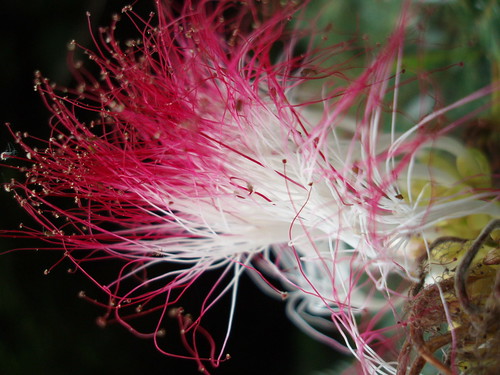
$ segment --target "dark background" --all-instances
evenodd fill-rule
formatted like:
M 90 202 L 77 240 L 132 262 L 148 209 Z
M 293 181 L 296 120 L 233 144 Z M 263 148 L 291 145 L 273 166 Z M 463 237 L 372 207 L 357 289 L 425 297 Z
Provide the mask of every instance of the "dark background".
M 44 270 L 56 263 L 62 254 L 42 251 L 16 251 L 0 255 L 0 375 L 37 374 L 63 375 L 68 374 L 199 374 L 195 362 L 169 358 L 157 352 L 151 340 L 138 339 L 118 324 L 100 329 L 94 321 L 104 310 L 77 297 L 79 291 L 91 289 L 91 282 L 82 275 L 66 272 L 70 265 L 63 262 L 48 275 L 44 275 Z M 33 89 L 33 74 L 36 69 L 60 85 L 71 85 L 71 79 L 66 66 L 66 45 L 73 38 L 81 44 L 91 46 L 85 13 L 91 10 L 93 26 L 109 25 L 112 12 L 119 12 L 127 2 L 118 0 L 30 0 L 4 2 L 0 10 L 1 43 L 0 54 L 1 123 L 10 122 L 14 130 L 27 131 L 32 135 L 47 138 L 49 113 Z M 334 352 L 305 336 L 290 323 L 284 314 L 284 305 L 263 295 L 245 276 L 242 282 L 236 314 L 236 321 L 227 350 L 233 358 L 213 371 L 214 375 L 231 374 L 308 374 L 315 369 L 328 368 L 333 361 Z M 0 229 L 15 229 L 19 223 L 29 221 L 12 197 L 2 190 L 0 194 Z M 20 239 L 2 238 L 0 242 L 0 253 L 16 248 L 36 247 L 38 243 Z M 14 145 L 3 124 L 0 133 L 0 153 Z M 13 169 L 0 168 L 1 180 L 5 182 L 18 175 Z M 151 0 L 140 0 L 145 16 L 154 8 Z

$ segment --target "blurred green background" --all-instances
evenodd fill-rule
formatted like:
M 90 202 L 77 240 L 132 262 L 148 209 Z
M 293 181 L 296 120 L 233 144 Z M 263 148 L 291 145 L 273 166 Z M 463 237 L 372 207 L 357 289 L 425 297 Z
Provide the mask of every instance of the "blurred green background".
M 58 261 L 59 253 L 18 251 L 0 255 L 0 375 L 31 374 L 63 375 L 68 374 L 198 374 L 194 362 L 167 358 L 156 351 L 151 341 L 138 339 L 117 325 L 101 329 L 94 322 L 103 310 L 77 297 L 78 291 L 91 288 L 90 281 L 81 275 L 67 273 L 69 264 L 61 264 L 45 277 L 43 271 Z M 33 135 L 47 137 L 48 129 L 46 125 L 49 115 L 33 88 L 33 71 L 38 70 L 61 85 L 71 85 L 71 80 L 66 65 L 66 45 L 72 39 L 91 47 L 85 12 L 91 11 L 94 25 L 108 25 L 112 12 L 118 12 L 129 2 L 118 0 L 27 0 L 22 2 L 8 2 L 1 6 L 0 86 L 2 99 L 0 122 L 10 122 L 15 130 L 28 131 Z M 233 359 L 214 370 L 212 374 L 278 374 L 304 375 L 325 373 L 342 359 L 329 349 L 305 336 L 286 319 L 283 304 L 265 296 L 245 277 L 241 287 L 235 323 L 228 349 Z M 419 8 L 431 42 L 423 62 L 410 53 L 405 60 L 406 65 L 422 64 L 431 70 L 464 61 L 464 66 L 447 69 L 438 77 L 444 88 L 445 96 L 452 100 L 467 94 L 491 81 L 499 62 L 498 37 L 498 1 L 425 1 Z M 311 15 L 323 12 L 319 24 L 332 23 L 332 39 L 355 35 L 368 35 L 370 42 L 383 42 L 395 21 L 401 1 L 379 0 L 348 0 L 332 2 L 312 0 Z M 15 229 L 19 222 L 28 220 L 8 193 L 0 191 L 0 228 Z M 36 247 L 37 244 L 18 239 L 1 239 L 0 252 L 22 247 Z M 4 127 L 0 131 L 0 152 L 6 150 L 12 142 Z M 146 14 L 153 8 L 152 1 L 141 0 L 136 8 Z M 1 167 L 1 179 L 4 183 L 17 174 L 11 169 Z

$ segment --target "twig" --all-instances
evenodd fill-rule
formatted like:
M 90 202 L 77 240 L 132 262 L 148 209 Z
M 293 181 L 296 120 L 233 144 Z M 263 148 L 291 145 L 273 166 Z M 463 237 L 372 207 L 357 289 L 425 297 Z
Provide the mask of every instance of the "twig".
M 473 243 L 472 245 L 466 252 L 458 266 L 455 275 L 455 290 L 457 298 L 463 309 L 468 315 L 476 315 L 481 312 L 479 307 L 471 301 L 468 294 L 466 285 L 470 266 L 473 260 L 490 235 L 493 230 L 500 226 L 500 219 L 497 219 L 490 222 L 483 230 Z

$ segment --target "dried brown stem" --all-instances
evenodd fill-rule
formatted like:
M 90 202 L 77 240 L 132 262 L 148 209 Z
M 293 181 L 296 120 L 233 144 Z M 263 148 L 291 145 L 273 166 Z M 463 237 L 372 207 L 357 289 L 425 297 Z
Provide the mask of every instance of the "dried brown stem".
M 467 282 L 470 265 L 481 248 L 489 237 L 492 231 L 500 226 L 500 219 L 497 219 L 490 222 L 483 230 L 473 243 L 472 245 L 466 252 L 457 268 L 455 275 L 455 290 L 457 298 L 463 309 L 468 315 L 478 315 L 481 311 L 480 307 L 473 303 L 470 299 L 467 290 Z
M 423 338 L 423 331 L 411 325 L 410 332 L 410 336 L 420 356 L 414 363 L 410 371 L 410 375 L 414 375 L 418 374 L 425 364 L 425 362 L 430 363 L 445 375 L 454 375 L 451 369 L 436 358 L 433 353 L 438 349 L 451 341 L 451 333 L 449 333 L 433 338 L 426 343 Z M 425 361 L 421 361 L 422 357 Z
M 405 375 L 409 364 L 410 359 L 410 355 L 413 347 L 411 342 L 410 337 L 407 337 L 398 356 L 398 361 L 397 359 L 398 366 L 396 375 Z

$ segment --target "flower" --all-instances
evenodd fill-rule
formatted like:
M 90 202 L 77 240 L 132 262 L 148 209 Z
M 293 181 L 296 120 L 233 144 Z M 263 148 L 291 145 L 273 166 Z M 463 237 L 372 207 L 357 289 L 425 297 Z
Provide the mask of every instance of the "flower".
M 226 346 L 233 321 L 239 277 L 247 271 L 264 291 L 286 299 L 288 316 L 302 329 L 340 351 L 354 354 L 365 373 L 392 373 L 400 324 L 381 325 L 388 316 L 400 317 L 406 287 L 420 278 L 422 256 L 430 255 L 429 244 L 443 235 L 458 234 L 467 222 L 470 239 L 477 236 L 487 221 L 500 216 L 498 191 L 492 185 L 489 163 L 480 150 L 468 148 L 445 134 L 472 118 L 484 107 L 442 127 L 434 124 L 448 112 L 498 91 L 498 85 L 490 85 L 452 104 L 433 109 L 415 121 L 400 114 L 397 94 L 406 84 L 402 67 L 406 29 L 411 15 L 406 2 L 399 22 L 385 46 L 378 49 L 360 73 L 350 72 L 341 54 L 356 52 L 354 44 L 319 45 L 315 38 L 323 32 L 303 30 L 300 20 L 305 4 L 262 5 L 257 0 L 235 5 L 233 1 L 187 1 L 179 8 L 165 1 L 157 1 L 157 12 L 144 20 L 128 6 L 122 11 L 136 26 L 141 38 L 120 44 L 114 34 L 120 17 L 115 17 L 110 27 L 100 29 L 94 52 L 82 47 L 99 69 L 98 79 L 77 61 L 71 66 L 79 85 L 74 89 L 59 89 L 37 72 L 35 87 L 51 111 L 51 136 L 44 148 L 30 146 L 18 132 L 13 134 L 34 165 L 26 171 L 26 181 L 6 185 L 36 222 L 36 228 L 23 227 L 23 232 L 59 249 L 110 297 L 100 324 L 115 319 L 140 336 L 153 338 L 158 349 L 168 355 L 195 358 L 201 371 L 208 372 L 206 362 L 215 367 L 226 358 Z M 202 324 L 204 315 L 227 294 L 232 302 L 227 318 L 227 334 L 221 339 L 212 337 Z M 187 354 L 172 353 L 157 344 L 165 317 L 176 318 Z M 207 272 L 218 270 L 219 274 L 206 289 L 197 311 L 184 312 L 181 299 L 201 284 Z M 150 333 L 135 329 L 129 319 L 157 312 L 159 322 Z M 119 269 L 102 280 L 93 278 L 93 262 L 121 261 Z M 335 328 L 345 340 L 339 343 L 327 333 Z

